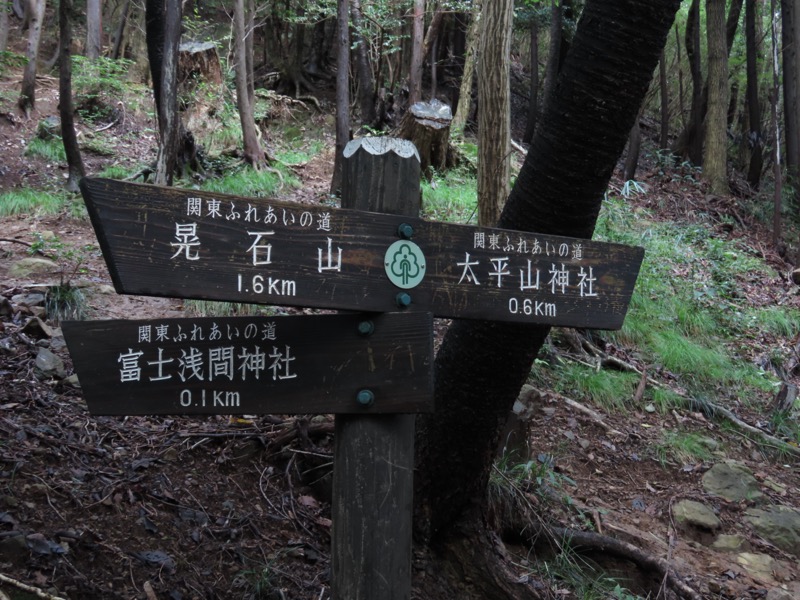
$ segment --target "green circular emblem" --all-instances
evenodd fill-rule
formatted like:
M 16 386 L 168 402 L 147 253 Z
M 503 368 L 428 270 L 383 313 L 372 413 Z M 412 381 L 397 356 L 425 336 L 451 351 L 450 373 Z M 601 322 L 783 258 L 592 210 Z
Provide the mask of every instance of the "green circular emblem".
M 426 266 L 426 262 L 423 252 L 416 243 L 406 240 L 399 240 L 390 245 L 385 254 L 385 270 L 391 282 L 396 286 L 402 289 L 410 289 L 416 287 L 424 278 Z

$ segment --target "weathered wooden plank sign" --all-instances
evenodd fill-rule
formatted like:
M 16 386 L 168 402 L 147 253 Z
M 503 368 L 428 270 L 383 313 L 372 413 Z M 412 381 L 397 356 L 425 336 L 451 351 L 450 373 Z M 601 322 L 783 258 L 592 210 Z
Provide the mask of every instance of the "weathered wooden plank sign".
M 199 318 L 143 320 L 64 321 L 63 330 L 90 412 L 96 415 L 227 414 L 353 413 L 361 414 L 426 412 L 432 410 L 432 316 L 428 313 L 389 313 L 378 315 L 343 314 L 266 317 Z
M 412 217 L 382 214 L 97 179 L 83 179 L 81 189 L 116 288 L 120 293 L 383 312 L 398 310 L 427 311 L 443 317 L 484 319 L 606 329 L 621 327 L 644 253 L 642 248 L 600 242 L 497 229 L 432 222 Z

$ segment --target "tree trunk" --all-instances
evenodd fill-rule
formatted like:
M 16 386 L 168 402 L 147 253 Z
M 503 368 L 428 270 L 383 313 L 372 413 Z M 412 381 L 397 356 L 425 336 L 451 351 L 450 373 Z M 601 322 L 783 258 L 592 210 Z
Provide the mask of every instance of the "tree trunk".
M 236 0 L 234 4 L 234 24 L 235 68 L 235 78 L 237 97 L 237 104 L 243 136 L 244 156 L 245 161 L 256 169 L 260 168 L 264 163 L 264 155 L 259 142 L 248 87 L 248 83 L 246 43 L 245 39 L 247 34 L 245 8 L 245 0 Z
M 255 102 L 254 42 L 255 32 L 255 7 L 254 0 L 246 0 L 244 40 L 245 40 L 244 52 L 246 69 L 247 98 L 251 108 L 251 112 Z
M 623 180 L 628 181 L 635 180 L 635 176 L 638 165 L 641 142 L 641 130 L 639 122 L 641 115 L 641 111 L 629 133 L 628 149 L 623 171 Z
M 413 7 L 411 46 L 411 56 L 409 77 L 408 81 L 409 93 L 409 106 L 421 100 L 423 51 L 424 43 L 424 26 L 425 0 L 414 0 Z
M 482 0 L 473 0 L 473 9 L 467 37 L 463 71 L 459 95 L 459 99 L 452 126 L 457 136 L 462 134 L 468 120 L 470 112 L 474 70 L 476 61 L 476 56 L 479 40 Z
M 156 184 L 171 185 L 177 164 L 177 159 L 180 121 L 178 117 L 177 94 L 177 61 L 181 29 L 181 4 L 176 2 L 164 2 L 164 0 L 147 0 L 145 4 L 146 37 L 159 131 L 159 145 L 154 178 Z
M 114 38 L 114 43 L 111 55 L 111 58 L 115 60 L 119 59 L 123 52 L 124 47 L 123 42 L 125 35 L 125 30 L 130 9 L 130 0 L 125 0 L 121 13 L 119 21 Z
M 71 83 L 71 54 L 72 32 L 71 22 L 73 14 L 72 0 L 60 0 L 59 7 L 60 50 L 59 87 L 59 109 L 61 124 L 61 134 L 68 165 L 68 179 L 65 187 L 72 192 L 79 192 L 78 181 L 85 176 L 85 170 L 83 165 L 74 125 Z
M 646 92 L 680 0 L 587 0 L 573 43 L 554 94 L 546 104 L 529 151 L 499 221 L 499 227 L 590 239 L 607 185 Z M 436 413 L 419 417 L 416 488 L 417 528 L 419 537 L 435 542 L 456 561 L 463 557 L 463 535 L 472 535 L 472 542 L 481 541 L 477 534 L 468 534 L 463 519 L 470 508 L 482 503 L 501 428 L 548 332 L 547 326 L 456 320 L 449 329 L 436 358 Z M 518 583 L 519 595 L 494 597 L 531 597 Z
M 711 193 L 717 195 L 727 195 L 729 191 L 727 176 L 727 120 L 728 98 L 728 75 L 725 18 L 725 0 L 706 0 L 708 63 L 708 105 L 706 119 L 706 135 L 703 168 L 704 178 L 709 182 Z
M 669 139 L 669 123 L 670 119 L 669 110 L 669 89 L 667 77 L 666 58 L 663 51 L 659 61 L 659 79 L 660 101 L 660 125 L 659 148 L 665 151 L 668 147 Z
M 338 0 L 337 25 L 337 65 L 336 88 L 336 137 L 334 167 L 331 185 L 331 193 L 336 194 L 340 191 L 342 176 L 342 163 L 344 149 L 349 140 L 350 134 L 350 126 L 349 107 L 350 103 L 349 84 L 349 50 L 350 46 L 349 25 L 349 0 Z
M 18 106 L 25 113 L 26 117 L 30 117 L 30 113 L 35 107 L 35 93 L 38 53 L 43 19 L 45 10 L 45 0 L 28 0 L 28 7 L 26 12 L 30 17 L 27 50 L 27 63 L 24 70 L 20 96 L 18 100 Z
M 699 0 L 692 0 L 687 18 L 685 37 L 685 44 L 692 82 L 691 104 L 689 122 L 683 130 L 673 146 L 673 153 L 679 157 L 686 157 L 693 164 L 699 167 L 702 163 L 703 138 L 702 133 L 703 111 L 703 81 L 701 67 L 700 44 L 700 21 Z
M 508 195 L 510 183 L 510 66 L 511 31 L 513 16 L 513 0 L 493 0 L 485 6 L 482 21 L 480 49 L 480 61 L 478 67 L 478 183 L 478 223 L 482 226 L 494 226 L 499 218 L 502 206 Z
M 87 26 L 85 55 L 90 60 L 96 60 L 102 53 L 102 0 L 86 0 L 86 22 Z
M 545 80 L 543 93 L 544 103 L 548 102 L 554 91 L 557 78 L 560 71 L 561 42 L 563 27 L 563 6 L 561 0 L 551 0 L 551 11 L 550 34 L 547 63 L 545 69 Z
M 795 0 L 781 0 L 783 73 L 783 87 L 786 159 L 787 169 L 787 177 L 791 180 L 795 180 L 800 172 L 800 124 L 798 120 L 800 113 L 800 104 L 798 100 L 798 57 L 795 42 L 798 16 L 795 10 L 796 6 Z
M 9 25 L 8 12 L 9 8 L 6 2 L 3 2 L 0 6 L 0 52 L 6 51 L 8 41 Z
M 772 64 L 772 82 L 771 107 L 771 121 L 774 138 L 772 154 L 773 162 L 774 192 L 773 231 L 772 241 L 774 247 L 778 247 L 782 234 L 782 192 L 780 131 L 779 127 L 778 106 L 778 97 L 780 85 L 780 74 L 778 53 L 776 4 L 775 0 L 770 1 L 771 14 Z M 784 92 L 787 86 L 784 80 Z M 784 72 L 787 68 L 784 63 Z M 789 113 L 788 106 L 785 112 Z M 795 120 L 795 128 L 797 124 Z
M 538 21 L 535 16 L 531 18 L 530 31 L 530 87 L 527 119 L 526 126 L 522 141 L 529 144 L 534 134 L 539 109 L 538 96 L 539 79 L 538 60 Z
M 758 52 L 758 40 L 756 34 L 756 0 L 746 0 L 746 33 L 746 65 L 747 81 L 746 96 L 748 129 L 746 137 L 746 143 L 749 149 L 750 159 L 747 171 L 747 181 L 754 190 L 758 190 L 763 166 L 763 142 L 761 128 L 761 115 L 759 99 L 758 70 L 757 64 Z
M 373 78 L 368 49 L 362 31 L 363 23 L 360 0 L 352 0 L 351 6 L 355 54 L 356 69 L 358 76 L 359 104 L 362 125 L 372 126 L 376 125 L 376 115 Z

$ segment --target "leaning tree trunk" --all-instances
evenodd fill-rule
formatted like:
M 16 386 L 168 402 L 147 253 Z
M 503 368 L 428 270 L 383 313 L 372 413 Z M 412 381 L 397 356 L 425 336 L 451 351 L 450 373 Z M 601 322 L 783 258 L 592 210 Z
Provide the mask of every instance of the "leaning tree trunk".
M 73 5 L 72 0 L 60 0 L 59 5 L 60 50 L 59 55 L 59 110 L 61 122 L 61 133 L 68 164 L 68 179 L 66 185 L 67 189 L 72 192 L 79 192 L 78 181 L 85 176 L 85 170 L 83 165 L 74 125 L 71 83 L 71 54 Z
M 495 226 L 510 187 L 510 69 L 509 65 L 513 11 L 513 0 L 493 0 L 486 5 L 482 19 L 481 42 L 479 48 L 480 61 L 478 67 L 478 172 L 477 176 L 478 224 L 484 226 Z
M 477 48 L 479 41 L 480 24 L 482 0 L 473 0 L 473 9 L 467 37 L 464 59 L 464 66 L 460 88 L 459 99 L 452 125 L 457 136 L 462 134 L 468 120 L 471 104 L 471 96 L 473 85 L 473 78 L 476 60 Z
M 30 16 L 27 50 L 27 63 L 24 70 L 21 91 L 18 101 L 19 108 L 29 117 L 31 112 L 35 107 L 35 90 L 39 44 L 41 36 L 42 22 L 45 10 L 45 0 L 28 0 L 28 8 L 25 13 Z
M 555 92 L 546 105 L 527 156 L 500 219 L 499 227 L 590 239 L 611 174 L 643 100 L 680 0 L 588 0 Z M 477 567 L 467 572 L 473 581 L 498 577 L 491 567 L 497 548 L 465 544 L 465 535 L 475 542 L 481 542 L 483 499 L 502 426 L 548 332 L 548 326 L 458 320 L 451 325 L 436 358 L 435 414 L 418 417 L 416 500 L 418 537 L 438 547 L 446 568 L 470 558 L 466 553 L 473 552 Z M 505 593 L 471 597 L 530 598 L 532 593 L 520 583 L 507 583 Z

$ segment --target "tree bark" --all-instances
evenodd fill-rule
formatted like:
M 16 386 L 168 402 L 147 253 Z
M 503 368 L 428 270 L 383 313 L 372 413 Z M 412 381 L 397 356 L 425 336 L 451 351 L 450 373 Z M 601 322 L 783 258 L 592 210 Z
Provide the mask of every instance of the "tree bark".
M 479 40 L 482 0 L 473 0 L 473 9 L 467 38 L 464 62 L 464 66 L 460 88 L 458 105 L 453 119 L 452 128 L 458 136 L 462 134 L 468 120 L 471 104 L 471 98 L 477 49 Z
M 609 180 L 644 97 L 680 0 L 588 0 L 553 96 L 547 102 L 527 156 L 500 218 L 499 227 L 590 239 Z M 457 525 L 470 508 L 482 502 L 501 428 L 549 330 L 547 326 L 457 321 L 450 326 L 436 359 L 436 413 L 419 417 L 416 488 L 417 534 L 456 554 L 463 529 Z
M 425 0 L 414 0 L 413 7 L 410 69 L 408 82 L 409 92 L 409 106 L 417 102 L 421 99 L 422 76 L 422 65 L 423 61 Z
M 796 44 L 798 23 L 798 17 L 795 0 L 781 0 L 781 17 L 782 21 L 781 34 L 782 38 L 783 76 L 784 119 L 785 129 L 785 147 L 787 171 L 787 175 L 790 180 L 795 180 L 800 172 L 800 103 L 798 99 L 798 57 Z
M 660 125 L 659 148 L 665 151 L 668 147 L 669 141 L 669 124 L 670 120 L 669 109 L 669 89 L 667 77 L 666 58 L 663 51 L 659 61 L 659 79 L 660 101 Z
M 147 44 L 159 127 L 159 144 L 154 177 L 155 184 L 172 185 L 173 177 L 176 170 L 180 121 L 178 117 L 177 94 L 177 63 L 181 29 L 181 4 L 177 2 L 165 2 L 161 0 L 147 0 L 145 5 L 146 9 Z
M 513 0 L 493 0 L 485 6 L 482 21 L 478 78 L 478 173 L 477 177 L 478 223 L 482 226 L 495 226 L 504 202 L 508 195 L 510 183 L 510 64 L 511 31 L 513 16 Z
M 35 91 L 38 55 L 42 25 L 45 9 L 45 0 L 28 0 L 28 7 L 26 12 L 30 17 L 27 50 L 27 63 L 24 70 L 21 91 L 18 101 L 19 108 L 29 117 L 31 112 L 35 107 Z
M 130 0 L 125 0 L 123 6 L 114 38 L 114 43 L 111 55 L 111 58 L 115 60 L 119 59 L 123 51 L 123 43 L 130 7 Z
M 763 143 L 761 127 L 761 113 L 760 109 L 757 60 L 758 56 L 758 40 L 756 34 L 756 0 L 746 0 L 745 30 L 746 40 L 746 68 L 747 78 L 746 99 L 748 115 L 748 127 L 746 143 L 749 149 L 750 159 L 747 172 L 747 181 L 754 190 L 758 190 L 763 166 Z
M 631 129 L 628 142 L 628 148 L 623 171 L 623 180 L 628 181 L 635 180 L 635 176 L 638 166 L 641 142 L 641 128 L 639 122 L 642 113 L 640 113 Z
M 544 103 L 548 102 L 553 93 L 560 68 L 561 46 L 561 42 L 563 26 L 563 6 L 561 0 L 551 0 L 551 11 L 550 34 L 547 63 L 545 69 L 545 80 L 543 93 Z
M 771 122 L 774 138 L 772 154 L 773 162 L 774 196 L 772 241 L 774 248 L 778 246 L 782 236 L 782 194 L 783 184 L 781 174 L 781 151 L 779 122 L 778 111 L 778 101 L 780 85 L 780 72 L 778 54 L 776 0 L 771 0 L 770 4 L 771 12 L 772 64 Z M 788 114 L 789 108 L 784 111 Z M 784 65 L 784 71 L 788 68 Z M 786 84 L 784 80 L 784 92 Z
M 86 0 L 86 22 L 87 26 L 86 41 L 86 57 L 90 60 L 96 60 L 102 53 L 102 0 Z
M 350 103 L 349 84 L 349 50 L 350 46 L 349 25 L 349 0 L 338 0 L 337 25 L 337 65 L 336 88 L 336 137 L 334 167 L 331 185 L 331 193 L 336 194 L 340 191 L 342 178 L 342 165 L 344 149 L 349 140 L 350 134 L 350 124 L 349 107 Z
M 673 151 L 677 157 L 686 157 L 693 164 L 699 167 L 702 163 L 702 156 L 703 138 L 702 134 L 703 108 L 703 81 L 701 67 L 700 44 L 700 21 L 699 0 L 692 0 L 687 18 L 685 37 L 685 44 L 692 82 L 691 104 L 689 122 L 683 130 L 673 146 Z
M 257 169 L 263 165 L 265 160 L 258 138 L 248 86 L 246 39 L 247 34 L 245 0 L 236 0 L 234 4 L 234 19 L 235 73 L 235 80 L 237 95 L 237 104 L 243 136 L 244 158 L 247 163 Z
M 728 98 L 728 75 L 725 18 L 725 0 L 706 0 L 708 63 L 708 101 L 703 169 L 704 178 L 709 182 L 711 193 L 717 195 L 727 195 L 729 191 L 727 176 L 727 120 Z
M 526 126 L 522 141 L 529 144 L 535 130 L 539 109 L 538 96 L 539 78 L 538 55 L 538 20 L 534 15 L 531 19 L 530 28 L 530 87 L 527 119 Z
M 60 51 L 59 62 L 59 109 L 61 124 L 61 134 L 68 165 L 68 179 L 65 187 L 72 192 L 79 192 L 78 181 L 85 176 L 85 172 L 74 126 L 72 94 L 71 85 L 71 56 L 73 4 L 71 0 L 60 0 L 59 8 Z
M 8 12 L 9 8 L 6 2 L 0 4 L 0 52 L 4 52 L 7 48 L 9 28 Z
M 351 6 L 356 68 L 358 76 L 359 105 L 362 125 L 372 126 L 376 125 L 376 117 L 374 87 L 372 72 L 367 45 L 362 32 L 363 23 L 360 0 L 352 0 Z

